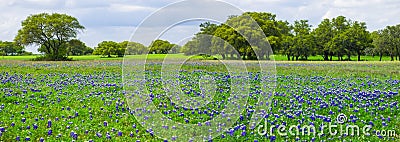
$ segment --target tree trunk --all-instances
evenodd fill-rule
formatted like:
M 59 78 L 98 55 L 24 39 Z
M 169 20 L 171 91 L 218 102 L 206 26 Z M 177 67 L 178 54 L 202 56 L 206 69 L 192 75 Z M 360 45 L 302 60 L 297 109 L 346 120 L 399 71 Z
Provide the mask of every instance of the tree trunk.
M 287 54 L 287 58 L 289 62 L 290 60 L 290 54 Z
M 381 52 L 380 54 L 380 61 L 382 61 L 382 58 L 383 54 Z
M 270 53 L 268 51 L 266 54 L 266 60 L 270 60 Z
M 328 60 L 329 57 L 328 52 L 325 51 L 324 54 L 324 61 L 328 61 L 329 59 Z
M 348 61 L 351 61 L 351 54 L 348 54 Z
M 226 54 L 221 54 L 221 55 L 224 61 L 225 57 L 226 59 L 225 55 Z
M 395 61 L 394 60 L 393 54 L 390 54 L 391 58 L 391 61 Z
M 398 58 L 400 62 L 400 52 L 398 52 Z

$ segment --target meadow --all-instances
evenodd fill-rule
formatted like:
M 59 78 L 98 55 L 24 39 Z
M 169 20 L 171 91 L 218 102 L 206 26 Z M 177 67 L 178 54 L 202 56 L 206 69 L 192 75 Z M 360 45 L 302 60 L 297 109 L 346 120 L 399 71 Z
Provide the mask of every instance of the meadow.
M 255 130 L 250 128 L 248 124 L 260 93 L 258 89 L 260 73 L 252 69 L 248 74 L 252 81 L 251 91 L 248 95 L 250 103 L 245 106 L 230 128 L 217 132 L 218 136 L 210 141 L 343 141 L 399 141 L 400 127 L 399 109 L 400 67 L 398 62 L 331 62 L 315 61 L 311 62 L 301 61 L 294 62 L 282 61 L 276 61 L 276 88 L 272 93 L 271 107 L 260 124 L 267 124 L 275 127 L 272 134 L 261 135 Z M 157 133 L 142 127 L 134 116 L 135 108 L 130 107 L 122 78 L 127 73 L 122 73 L 122 65 L 121 58 L 100 58 L 93 56 L 73 57 L 80 61 L 58 62 L 34 62 L 25 57 L 16 57 L 0 60 L 0 79 L 1 83 L 0 104 L 0 141 L 174 141 L 174 137 L 165 140 L 157 137 Z M 211 75 L 217 79 L 219 92 L 207 106 L 196 109 L 189 109 L 176 105 L 163 95 L 162 85 L 160 81 L 160 61 L 165 55 L 154 55 L 150 58 L 156 63 L 147 65 L 148 69 L 145 75 L 149 77 L 146 88 L 152 93 L 153 104 L 169 119 L 186 124 L 200 125 L 220 114 L 229 101 L 230 86 L 234 85 L 229 75 L 224 73 L 219 64 L 205 64 L 189 63 L 182 67 L 181 71 L 175 73 L 183 83 L 179 84 L 183 91 L 190 97 L 201 95 L 200 87 L 196 83 L 198 76 Z M 278 135 L 276 128 L 280 125 L 291 126 L 313 125 L 319 133 L 321 126 L 328 123 L 343 125 L 372 126 L 369 136 L 345 134 L 330 135 L 327 129 L 323 130 L 324 134 L 307 135 Z M 336 119 L 340 113 L 347 117 L 344 124 L 339 124 Z M 131 56 L 130 59 L 140 59 L 144 56 Z M 387 133 L 393 131 L 397 134 L 392 136 Z M 173 55 L 178 59 L 184 55 Z M 311 134 L 314 130 L 303 133 Z

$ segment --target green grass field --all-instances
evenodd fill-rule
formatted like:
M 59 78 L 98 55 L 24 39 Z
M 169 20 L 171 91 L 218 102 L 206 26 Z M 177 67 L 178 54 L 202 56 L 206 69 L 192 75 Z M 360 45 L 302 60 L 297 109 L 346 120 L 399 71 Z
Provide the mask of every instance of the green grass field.
M 232 118 L 232 125 L 218 132 L 214 131 L 215 137 L 213 141 L 362 141 L 399 141 L 400 127 L 399 109 L 400 67 L 398 62 L 385 61 L 381 62 L 377 61 L 365 62 L 283 61 L 277 60 L 276 65 L 276 75 L 269 75 L 260 73 L 255 70 L 250 70 L 249 74 L 250 88 L 251 92 L 247 93 L 248 101 L 236 118 Z M 131 103 L 142 103 L 140 99 L 129 99 L 131 92 L 123 88 L 125 83 L 121 78 L 141 73 L 133 69 L 131 73 L 123 72 L 122 58 L 101 58 L 97 56 L 86 56 L 72 57 L 79 61 L 61 62 L 46 62 L 26 61 L 35 56 L 24 57 L 10 56 L 0 61 L 0 89 L 0 141 L 9 141 L 24 140 L 39 141 L 43 139 L 47 141 L 159 141 L 173 141 L 173 137 L 160 138 L 161 133 L 169 133 L 175 131 L 170 125 L 168 129 L 145 128 L 140 118 L 133 113 L 136 108 Z M 235 99 L 228 99 L 231 87 L 239 86 L 232 79 L 216 61 L 206 60 L 187 64 L 178 72 L 163 72 L 176 77 L 182 84 L 173 84 L 189 97 L 197 96 L 200 91 L 199 76 L 211 75 L 214 79 L 208 81 L 216 81 L 218 89 L 208 104 L 197 109 L 188 109 L 172 103 L 165 95 L 165 91 L 162 87 L 161 81 L 175 81 L 161 78 L 160 65 L 165 55 L 149 55 L 149 59 L 160 64 L 149 64 L 145 74 L 148 77 L 143 88 L 154 94 L 152 102 L 162 115 L 176 122 L 193 126 L 195 130 L 187 129 L 186 132 L 203 133 L 207 122 L 220 114 L 227 102 L 232 103 Z M 276 128 L 272 134 L 260 135 L 256 129 L 251 129 L 249 123 L 252 112 L 257 105 L 257 99 L 263 97 L 258 86 L 262 86 L 262 77 L 276 77 L 276 89 L 271 93 L 272 97 L 270 109 L 265 117 L 257 128 L 265 122 L 271 127 L 279 125 L 290 126 L 303 126 L 312 125 L 316 127 L 317 134 L 289 134 L 285 136 L 279 135 Z M 322 124 L 329 124 L 341 126 L 354 125 L 361 127 L 372 124 L 369 137 L 362 133 L 358 135 L 330 134 L 328 129 L 320 130 Z M 338 124 L 336 118 L 344 114 L 347 118 L 343 124 Z M 126 59 L 142 59 L 146 56 L 127 56 Z M 186 59 L 187 57 L 176 53 L 172 58 Z M 139 82 L 132 82 L 131 86 L 140 88 Z M 133 64 L 127 67 L 137 68 L 137 65 Z M 180 136 L 179 138 L 191 138 L 191 136 Z M 204 93 L 215 93 L 211 89 Z M 286 59 L 277 55 L 276 59 Z M 385 135 L 376 132 L 385 131 Z M 140 97 L 150 97 L 146 94 Z M 162 122 L 155 122 L 161 126 Z M 255 62 L 248 61 L 249 65 Z M 393 132 L 397 135 L 388 135 Z M 174 136 L 180 135 L 176 132 Z

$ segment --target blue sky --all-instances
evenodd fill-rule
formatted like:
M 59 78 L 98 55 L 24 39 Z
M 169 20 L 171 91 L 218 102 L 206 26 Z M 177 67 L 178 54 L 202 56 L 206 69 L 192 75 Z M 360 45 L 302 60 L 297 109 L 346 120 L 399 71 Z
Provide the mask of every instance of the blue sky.
M 78 38 L 85 42 L 89 46 L 94 47 L 100 42 L 106 40 L 122 41 L 129 40 L 133 32 L 141 22 L 149 15 L 155 11 L 178 0 L 0 0 L 0 40 L 13 40 L 20 26 L 21 21 L 31 14 L 46 12 L 53 13 L 51 12 L 65 13 L 75 17 L 87 28 L 84 32 L 79 34 Z M 292 22 L 295 20 L 308 19 L 313 26 L 317 26 L 322 19 L 335 17 L 339 15 L 343 15 L 351 19 L 366 22 L 369 30 L 374 30 L 381 29 L 388 25 L 395 25 L 400 23 L 400 18 L 398 18 L 400 13 L 400 1 L 396 0 L 222 0 L 246 11 L 261 11 L 275 13 L 278 19 L 283 19 Z M 161 37 L 175 43 L 179 43 L 183 39 L 188 38 L 199 30 L 198 26 L 198 22 L 190 22 L 175 27 Z M 196 4 L 186 10 L 196 9 Z M 35 47 L 29 47 L 28 50 L 35 51 Z M 174 17 L 166 17 L 165 20 L 167 20 Z

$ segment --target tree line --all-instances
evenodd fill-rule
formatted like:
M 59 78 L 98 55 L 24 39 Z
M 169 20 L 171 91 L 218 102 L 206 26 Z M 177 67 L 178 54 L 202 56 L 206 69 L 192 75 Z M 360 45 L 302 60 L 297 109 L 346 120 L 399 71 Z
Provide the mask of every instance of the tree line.
M 286 56 L 288 60 L 307 60 L 311 56 L 321 56 L 325 61 L 340 60 L 338 61 L 351 60 L 351 56 L 357 56 L 356 60 L 360 61 L 362 55 L 379 55 L 381 61 L 383 56 L 390 56 L 392 60 L 400 60 L 400 25 L 394 26 L 389 26 L 382 30 L 371 32 L 367 31 L 366 23 L 349 19 L 343 16 L 339 16 L 331 19 L 324 19 L 314 28 L 310 25 L 308 20 L 297 20 L 292 24 L 286 21 L 276 19 L 276 15 L 271 13 L 261 12 L 247 12 L 239 16 L 232 16 L 224 23 L 218 25 L 207 22 L 200 25 L 201 29 L 192 40 L 183 46 L 181 51 L 187 55 L 190 55 L 197 52 L 199 49 L 204 50 L 204 45 L 209 45 L 205 51 L 211 51 L 210 54 L 219 54 L 224 58 L 232 58 L 253 59 L 257 58 L 254 50 L 260 50 L 261 47 L 253 47 L 244 37 L 255 37 L 259 36 L 261 40 L 258 42 L 268 41 L 272 49 L 275 54 L 281 54 Z M 238 33 L 242 29 L 247 29 L 251 32 L 253 28 L 247 24 L 242 23 L 251 23 L 247 17 L 251 17 L 264 32 L 265 36 L 255 34 L 247 36 L 246 32 Z M 232 51 L 230 55 L 226 50 L 228 46 L 233 46 L 236 51 Z M 269 53 L 265 51 L 266 59 L 268 59 Z M 205 38 L 204 34 L 211 35 L 211 37 Z M 223 48 L 224 52 L 217 52 Z M 224 42 L 218 42 L 222 38 Z M 234 23 L 240 23 L 240 26 Z M 264 52 L 260 52 L 264 56 Z M 233 54 L 237 51 L 239 53 Z
M 74 55 L 74 56 L 94 54 L 109 57 L 116 56 L 121 57 L 125 55 L 152 54 L 183 53 L 186 55 L 203 54 L 202 52 L 208 56 L 215 55 L 220 55 L 224 59 L 237 59 L 239 58 L 248 60 L 257 59 L 269 59 L 272 54 L 278 54 L 285 55 L 288 60 L 308 60 L 310 56 L 320 56 L 324 61 L 340 60 L 338 61 L 353 60 L 351 56 L 356 56 L 359 62 L 363 55 L 379 56 L 381 61 L 383 56 L 390 56 L 392 60 L 400 60 L 400 25 L 388 26 L 381 30 L 370 32 L 367 29 L 366 23 L 349 19 L 343 16 L 339 16 L 331 19 L 323 19 L 315 28 L 310 24 L 308 20 L 297 20 L 292 23 L 282 20 L 278 20 L 275 14 L 264 12 L 246 12 L 241 15 L 237 15 L 229 16 L 225 22 L 220 24 L 215 24 L 208 22 L 200 24 L 200 32 L 196 33 L 194 37 L 184 45 L 182 47 L 165 40 L 156 39 L 147 47 L 141 43 L 125 41 L 121 42 L 109 41 L 103 41 L 93 48 L 86 46 L 86 44 L 76 38 L 77 34 L 85 29 L 76 18 L 68 15 L 55 13 L 51 14 L 47 13 L 34 14 L 29 16 L 21 23 L 22 27 L 13 41 L 0 41 L 0 52 L 3 56 L 24 55 L 29 55 L 30 53 L 25 51 L 25 46 L 35 45 L 39 46 L 38 51 L 44 54 L 43 60 L 69 60 L 68 56 Z M 255 30 L 258 28 L 262 30 Z
M 110 41 L 103 41 L 97 45 L 94 49 L 93 55 L 100 55 L 108 57 L 112 57 L 112 55 L 117 55 L 118 57 L 122 57 L 125 55 L 131 55 L 152 54 L 164 54 L 171 53 L 169 54 L 178 53 L 179 49 L 179 46 L 175 44 L 170 43 L 169 41 L 157 39 L 153 41 L 149 47 L 147 47 L 141 43 L 135 42 L 124 41 L 119 43 L 118 42 Z

